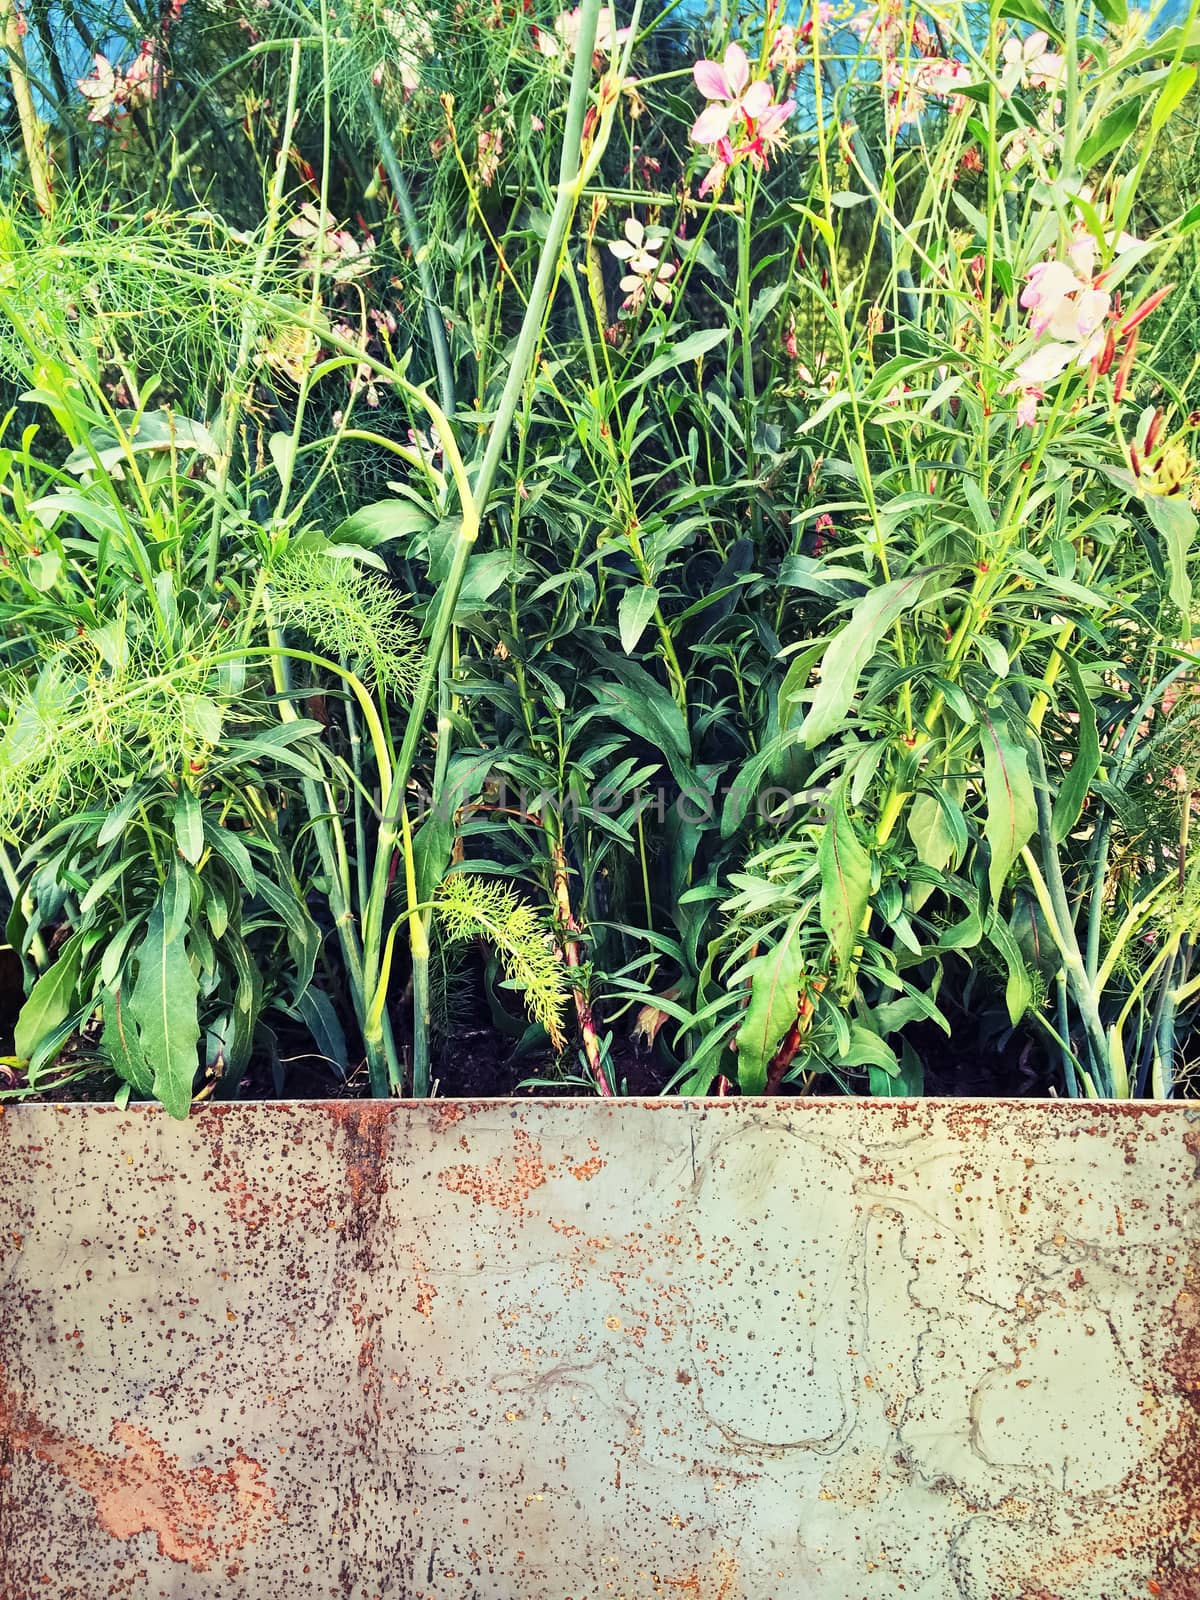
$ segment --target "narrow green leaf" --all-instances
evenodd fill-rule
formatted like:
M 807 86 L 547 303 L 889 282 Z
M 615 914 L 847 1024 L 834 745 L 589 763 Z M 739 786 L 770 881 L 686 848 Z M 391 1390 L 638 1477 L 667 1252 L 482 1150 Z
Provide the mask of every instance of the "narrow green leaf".
M 185 787 L 180 790 L 174 812 L 174 831 L 179 852 L 190 865 L 197 865 L 204 850 L 204 831 L 202 811 L 198 796 L 191 790 Z
M 205 836 L 212 849 L 226 861 L 236 874 L 249 894 L 255 893 L 257 886 L 257 876 L 251 856 L 243 843 L 234 833 L 219 826 L 210 820 L 205 822 Z
M 260 875 L 258 882 L 258 894 L 275 912 L 290 935 L 289 950 L 297 969 L 294 993 L 298 999 L 311 981 L 320 944 L 320 934 L 303 901 L 289 887 L 279 885 L 266 875 Z
M 1143 497 L 1143 504 L 1152 523 L 1165 542 L 1170 576 L 1169 590 L 1171 601 L 1186 616 L 1190 610 L 1192 589 L 1189 566 L 1189 560 L 1197 529 L 1197 518 L 1185 496 L 1147 493 Z
M 1103 118 L 1094 133 L 1079 146 L 1078 161 L 1081 171 L 1086 171 L 1126 142 L 1135 130 L 1145 102 L 1141 97 L 1133 96 Z
M 406 497 L 393 500 L 377 502 L 361 508 L 334 530 L 334 540 L 360 545 L 370 548 L 398 539 L 410 538 L 429 531 L 434 520 L 431 514 Z
M 483 610 L 493 595 L 512 578 L 521 576 L 528 564 L 519 558 L 515 561 L 510 551 L 494 550 L 472 555 L 468 560 L 462 586 L 455 607 L 455 620 L 462 620 Z
M 961 810 L 953 796 L 939 784 L 933 791 L 919 794 L 913 800 L 907 816 L 907 830 L 921 864 L 939 872 L 949 865 L 957 866 L 967 848 L 968 834 Z
M 850 1023 L 848 1041 L 836 1058 L 837 1064 L 848 1067 L 868 1066 L 872 1076 L 878 1070 L 889 1081 L 899 1070 L 899 1061 L 893 1049 L 884 1039 L 863 1023 L 856 1021 Z M 871 1093 L 893 1093 L 890 1087 L 881 1091 L 872 1086 Z
M 973 948 L 980 942 L 983 934 L 983 926 L 978 907 L 972 903 L 962 921 L 944 929 L 937 941 L 937 949 L 954 950 Z
M 631 378 L 624 391 L 626 395 L 663 375 L 667 372 L 690 361 L 697 361 L 728 337 L 728 329 L 718 327 L 699 330 L 691 334 L 656 357 L 643 369 Z
M 1180 62 L 1173 67 L 1153 108 L 1151 122 L 1151 138 L 1157 135 L 1170 117 L 1188 94 L 1196 85 L 1198 70 L 1196 66 Z
M 1001 0 L 998 10 L 998 15 L 1029 23 L 1036 29 L 1044 32 L 1060 44 L 1063 38 L 1062 31 L 1047 7 L 1038 0 Z
M 802 728 L 803 742 L 811 748 L 830 734 L 841 724 L 853 700 L 861 674 L 883 637 L 901 616 L 919 603 L 928 571 L 923 570 L 873 589 L 854 604 L 849 618 L 828 644 L 822 662 L 821 677 Z
M 639 663 L 606 651 L 596 650 L 604 672 L 604 678 L 590 680 L 587 687 L 617 725 L 644 738 L 665 757 L 677 782 L 685 789 L 694 789 L 698 780 L 691 766 L 690 739 L 686 723 L 672 695 Z
M 871 884 L 870 857 L 859 839 L 846 810 L 844 792 L 839 790 L 830 816 L 824 828 L 818 856 L 821 885 L 819 908 L 819 923 L 829 939 L 840 970 L 844 971 L 850 962 L 869 899 Z
M 803 949 L 795 925 L 791 924 L 771 949 L 747 965 L 746 971 L 751 976 L 751 998 L 738 1036 L 737 1065 L 739 1087 L 744 1095 L 761 1094 L 765 1087 L 768 1067 L 789 1028 L 796 1021 L 799 1005 L 799 987 L 805 968 Z
M 21 1060 L 31 1060 L 37 1053 L 39 1045 L 61 1027 L 75 1007 L 75 994 L 83 948 L 83 933 L 76 933 L 62 946 L 54 963 L 38 979 L 20 1010 L 14 1030 L 14 1052 Z
M 349 1060 L 344 1032 L 329 996 L 311 984 L 298 998 L 292 1013 L 307 1026 L 320 1051 L 335 1067 L 344 1080 Z
M 100 1048 L 122 1081 L 142 1096 L 151 1096 L 154 1088 L 154 1076 L 143 1054 L 133 1022 L 122 1005 L 122 997 L 119 989 L 105 991 L 102 1003 L 103 1029 Z
M 1054 841 L 1061 843 L 1077 823 L 1092 783 L 1101 765 L 1101 754 L 1095 709 L 1076 662 L 1069 656 L 1064 659 L 1064 666 L 1071 681 L 1079 720 L 1079 744 L 1069 768 L 1063 778 L 1052 810 L 1051 831 Z
M 197 1012 L 198 982 L 188 957 L 183 930 L 167 937 L 167 909 L 161 899 L 151 912 L 145 936 L 138 950 L 138 974 L 129 1003 L 129 1013 L 137 1027 L 141 1050 L 151 1070 L 153 1094 L 172 1117 L 185 1120 L 190 1109 L 193 1085 L 199 1062 L 200 1027 Z
M 984 831 L 990 849 L 989 888 L 993 904 L 997 903 L 1012 867 L 1036 827 L 1036 806 L 1026 753 L 1013 737 L 1010 729 L 984 714 L 981 720 L 986 817 Z
M 1006 1003 L 1011 1023 L 1016 1026 L 1024 1015 L 1032 999 L 1032 984 L 1018 945 L 1001 917 L 994 910 L 986 927 L 987 938 L 1001 956 L 1007 968 Z

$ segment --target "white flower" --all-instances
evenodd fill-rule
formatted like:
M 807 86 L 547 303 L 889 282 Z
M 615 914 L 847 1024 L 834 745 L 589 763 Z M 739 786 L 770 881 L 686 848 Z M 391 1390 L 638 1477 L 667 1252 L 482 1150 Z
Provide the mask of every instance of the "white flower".
M 629 217 L 623 227 L 624 239 L 609 242 L 609 252 L 627 264 L 627 274 L 620 279 L 620 288 L 628 297 L 625 303 L 628 308 L 642 303 L 648 286 L 662 304 L 667 305 L 673 297 L 669 282 L 678 269 L 673 262 L 660 262 L 659 257 L 663 243 L 662 237 L 649 238 L 643 225 L 636 217 Z
M 1065 67 L 1065 59 L 1047 48 L 1049 41 L 1045 31 L 1037 31 L 1024 38 L 1010 37 L 1003 46 L 1004 67 L 1001 76 L 1001 86 L 1004 94 L 1010 94 L 1018 87 L 1026 85 L 1035 88 L 1053 89 L 1062 77 Z

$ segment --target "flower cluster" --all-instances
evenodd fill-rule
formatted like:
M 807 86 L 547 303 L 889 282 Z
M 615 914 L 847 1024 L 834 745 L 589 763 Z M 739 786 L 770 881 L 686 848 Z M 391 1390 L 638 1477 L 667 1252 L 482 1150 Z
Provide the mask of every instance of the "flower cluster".
M 437 12 L 425 13 L 410 5 L 402 8 L 384 5 L 378 9 L 378 18 L 382 32 L 390 37 L 391 44 L 387 54 L 379 60 L 372 73 L 372 82 L 378 87 L 383 83 L 388 65 L 395 66 L 403 98 L 408 101 L 421 85 L 421 63 L 434 52 L 434 40 L 431 23 L 437 20 Z
M 722 186 L 731 167 L 744 158 L 760 169 L 767 167 L 770 152 L 784 143 L 786 123 L 797 103 L 791 99 L 777 103 L 772 83 L 765 78 L 752 81 L 749 61 L 742 47 L 734 41 L 728 46 L 722 62 L 704 59 L 696 62 L 692 72 L 697 87 L 708 102 L 691 130 L 692 143 L 710 147 L 713 163 L 700 186 L 700 197 Z
M 1132 311 L 1122 312 L 1120 300 L 1105 283 L 1113 266 L 1097 272 L 1102 242 L 1080 222 L 1063 254 L 1037 263 L 1026 274 L 1019 305 L 1029 313 L 1028 331 L 1039 343 L 1018 362 L 1008 393 L 1018 393 L 1017 418 L 1022 425 L 1035 425 L 1038 401 L 1045 397 L 1045 387 L 1070 369 L 1090 369 L 1093 379 L 1111 370 L 1119 346 L 1125 345 L 1116 380 L 1115 399 L 1120 399 L 1131 369 L 1139 326 L 1171 291 L 1171 284 L 1157 290 Z M 1108 232 L 1103 239 L 1104 254 L 1115 259 L 1137 248 L 1141 242 L 1126 232 Z M 1092 203 L 1090 190 L 1082 198 Z
M 670 281 L 678 270 L 675 263 L 659 259 L 665 237 L 660 232 L 651 235 L 635 216 L 625 221 L 622 239 L 610 242 L 608 248 L 613 255 L 626 264 L 626 274 L 620 279 L 620 287 L 627 297 L 623 304 L 625 310 L 634 309 L 642 304 L 649 290 L 662 305 L 670 304 L 672 296 Z
M 964 112 L 969 102 L 960 91 L 972 76 L 966 63 L 946 54 L 938 34 L 918 16 L 906 26 L 898 0 L 888 0 L 873 10 L 851 19 L 850 26 L 872 53 L 880 58 L 886 94 L 889 130 L 893 135 L 908 123 L 916 122 L 925 114 L 931 101 L 946 105 L 952 113 Z
M 107 121 L 120 110 L 132 111 L 144 108 L 155 98 L 165 79 L 165 69 L 153 41 L 143 40 L 132 64 L 123 70 L 114 67 L 105 55 L 97 53 L 94 58 L 92 75 L 76 81 L 80 92 L 90 104 L 87 121 L 97 123 Z
M 774 32 L 767 65 L 773 70 L 782 69 L 785 80 L 796 75 L 802 66 L 807 63 L 814 29 L 824 30 L 835 15 L 833 5 L 818 2 L 813 8 L 813 13 L 799 25 L 783 24 Z
M 316 271 L 332 278 L 335 283 L 348 283 L 372 270 L 373 237 L 368 233 L 361 244 L 347 229 L 336 224 L 328 212 L 322 213 L 316 204 L 307 201 L 300 207 L 300 214 L 288 225 L 288 232 L 306 245 L 301 261 L 302 269 L 308 272 Z
M 581 7 L 559 13 L 552 32 L 537 28 L 533 29 L 536 45 L 541 54 L 551 59 L 563 57 L 574 58 L 578 51 L 581 17 Z M 606 57 L 610 57 L 630 38 L 629 27 L 615 28 L 611 9 L 603 9 L 598 18 L 593 51 L 593 67 L 599 71 Z

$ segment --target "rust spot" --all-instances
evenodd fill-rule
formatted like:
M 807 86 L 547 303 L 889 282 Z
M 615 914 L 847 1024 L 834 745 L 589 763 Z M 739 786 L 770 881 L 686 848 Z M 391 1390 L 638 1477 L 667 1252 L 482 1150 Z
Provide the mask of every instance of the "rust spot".
M 147 1430 L 123 1420 L 114 1423 L 109 1437 L 124 1450 L 124 1454 L 112 1454 L 91 1446 L 41 1421 L 9 1386 L 0 1370 L 0 1429 L 7 1432 L 11 1449 L 27 1451 L 51 1465 L 92 1500 L 100 1526 L 115 1539 L 127 1541 L 144 1532 L 155 1534 L 159 1554 L 202 1573 L 244 1546 L 256 1543 L 275 1514 L 273 1491 L 266 1485 L 262 1466 L 238 1450 L 222 1471 L 202 1466 L 189 1471 L 167 1453 Z
M 416 1291 L 415 1308 L 421 1315 L 428 1318 L 432 1316 L 432 1302 L 438 1296 L 438 1291 L 428 1277 L 426 1263 L 414 1248 L 412 1254 L 413 1278 Z
M 737 1565 L 732 1556 L 722 1552 L 715 1558 L 711 1569 L 706 1574 L 694 1569 L 675 1577 L 664 1577 L 658 1581 L 658 1594 L 664 1596 L 669 1592 L 678 1600 L 687 1595 L 695 1600 L 735 1600 L 735 1588 L 738 1578 Z
M 439 1173 L 439 1180 L 446 1189 L 465 1195 L 477 1206 L 491 1206 L 498 1210 L 524 1215 L 526 1201 L 533 1192 L 545 1184 L 555 1169 L 543 1161 L 541 1145 L 523 1130 L 517 1128 L 514 1132 L 514 1152 L 510 1158 L 498 1156 L 485 1165 L 463 1164 L 445 1169 Z
M 594 1156 L 579 1165 L 569 1169 L 572 1176 L 578 1181 L 587 1181 L 596 1176 L 605 1164 L 599 1156 Z

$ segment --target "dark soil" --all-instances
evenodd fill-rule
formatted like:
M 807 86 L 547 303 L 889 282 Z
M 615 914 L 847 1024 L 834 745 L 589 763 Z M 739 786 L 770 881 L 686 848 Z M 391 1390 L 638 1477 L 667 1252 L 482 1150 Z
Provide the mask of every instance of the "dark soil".
M 1003 1029 L 990 1036 L 973 1030 L 964 1016 L 951 1039 L 932 1023 L 910 1032 L 910 1040 L 924 1064 L 924 1092 L 927 1096 L 1045 1098 L 1066 1095 L 1060 1069 L 1039 1038 L 1025 1031 Z M 471 984 L 460 1023 L 452 1035 L 436 1040 L 433 1073 L 438 1097 L 462 1099 L 535 1096 L 588 1097 L 593 1091 L 580 1080 L 580 1067 L 557 1064 L 551 1055 L 518 1055 L 514 1040 L 498 1030 L 483 998 L 481 984 Z M 273 1051 L 259 1053 L 238 1082 L 226 1081 L 213 1090 L 213 1098 L 247 1100 L 357 1098 L 370 1094 L 365 1067 L 359 1064 L 345 1079 L 331 1062 L 314 1053 L 309 1035 L 285 1020 L 275 1033 Z M 612 1057 L 620 1093 L 639 1098 L 658 1095 L 671 1080 L 676 1067 L 654 1049 L 644 1049 L 630 1036 L 628 1015 L 614 1029 Z M 84 1041 L 77 1041 L 60 1064 L 62 1075 L 53 1085 L 23 1098 L 38 1100 L 108 1101 L 115 1085 L 102 1073 L 94 1070 Z M 22 999 L 19 964 L 11 952 L 0 952 L 0 1057 L 12 1054 L 12 1026 Z M 780 1094 L 838 1095 L 843 1089 L 831 1078 L 819 1075 L 807 1085 L 800 1079 L 782 1084 Z M 0 1090 L 24 1087 L 9 1067 L 0 1069 Z M 865 1073 L 847 1084 L 854 1093 L 870 1092 Z

